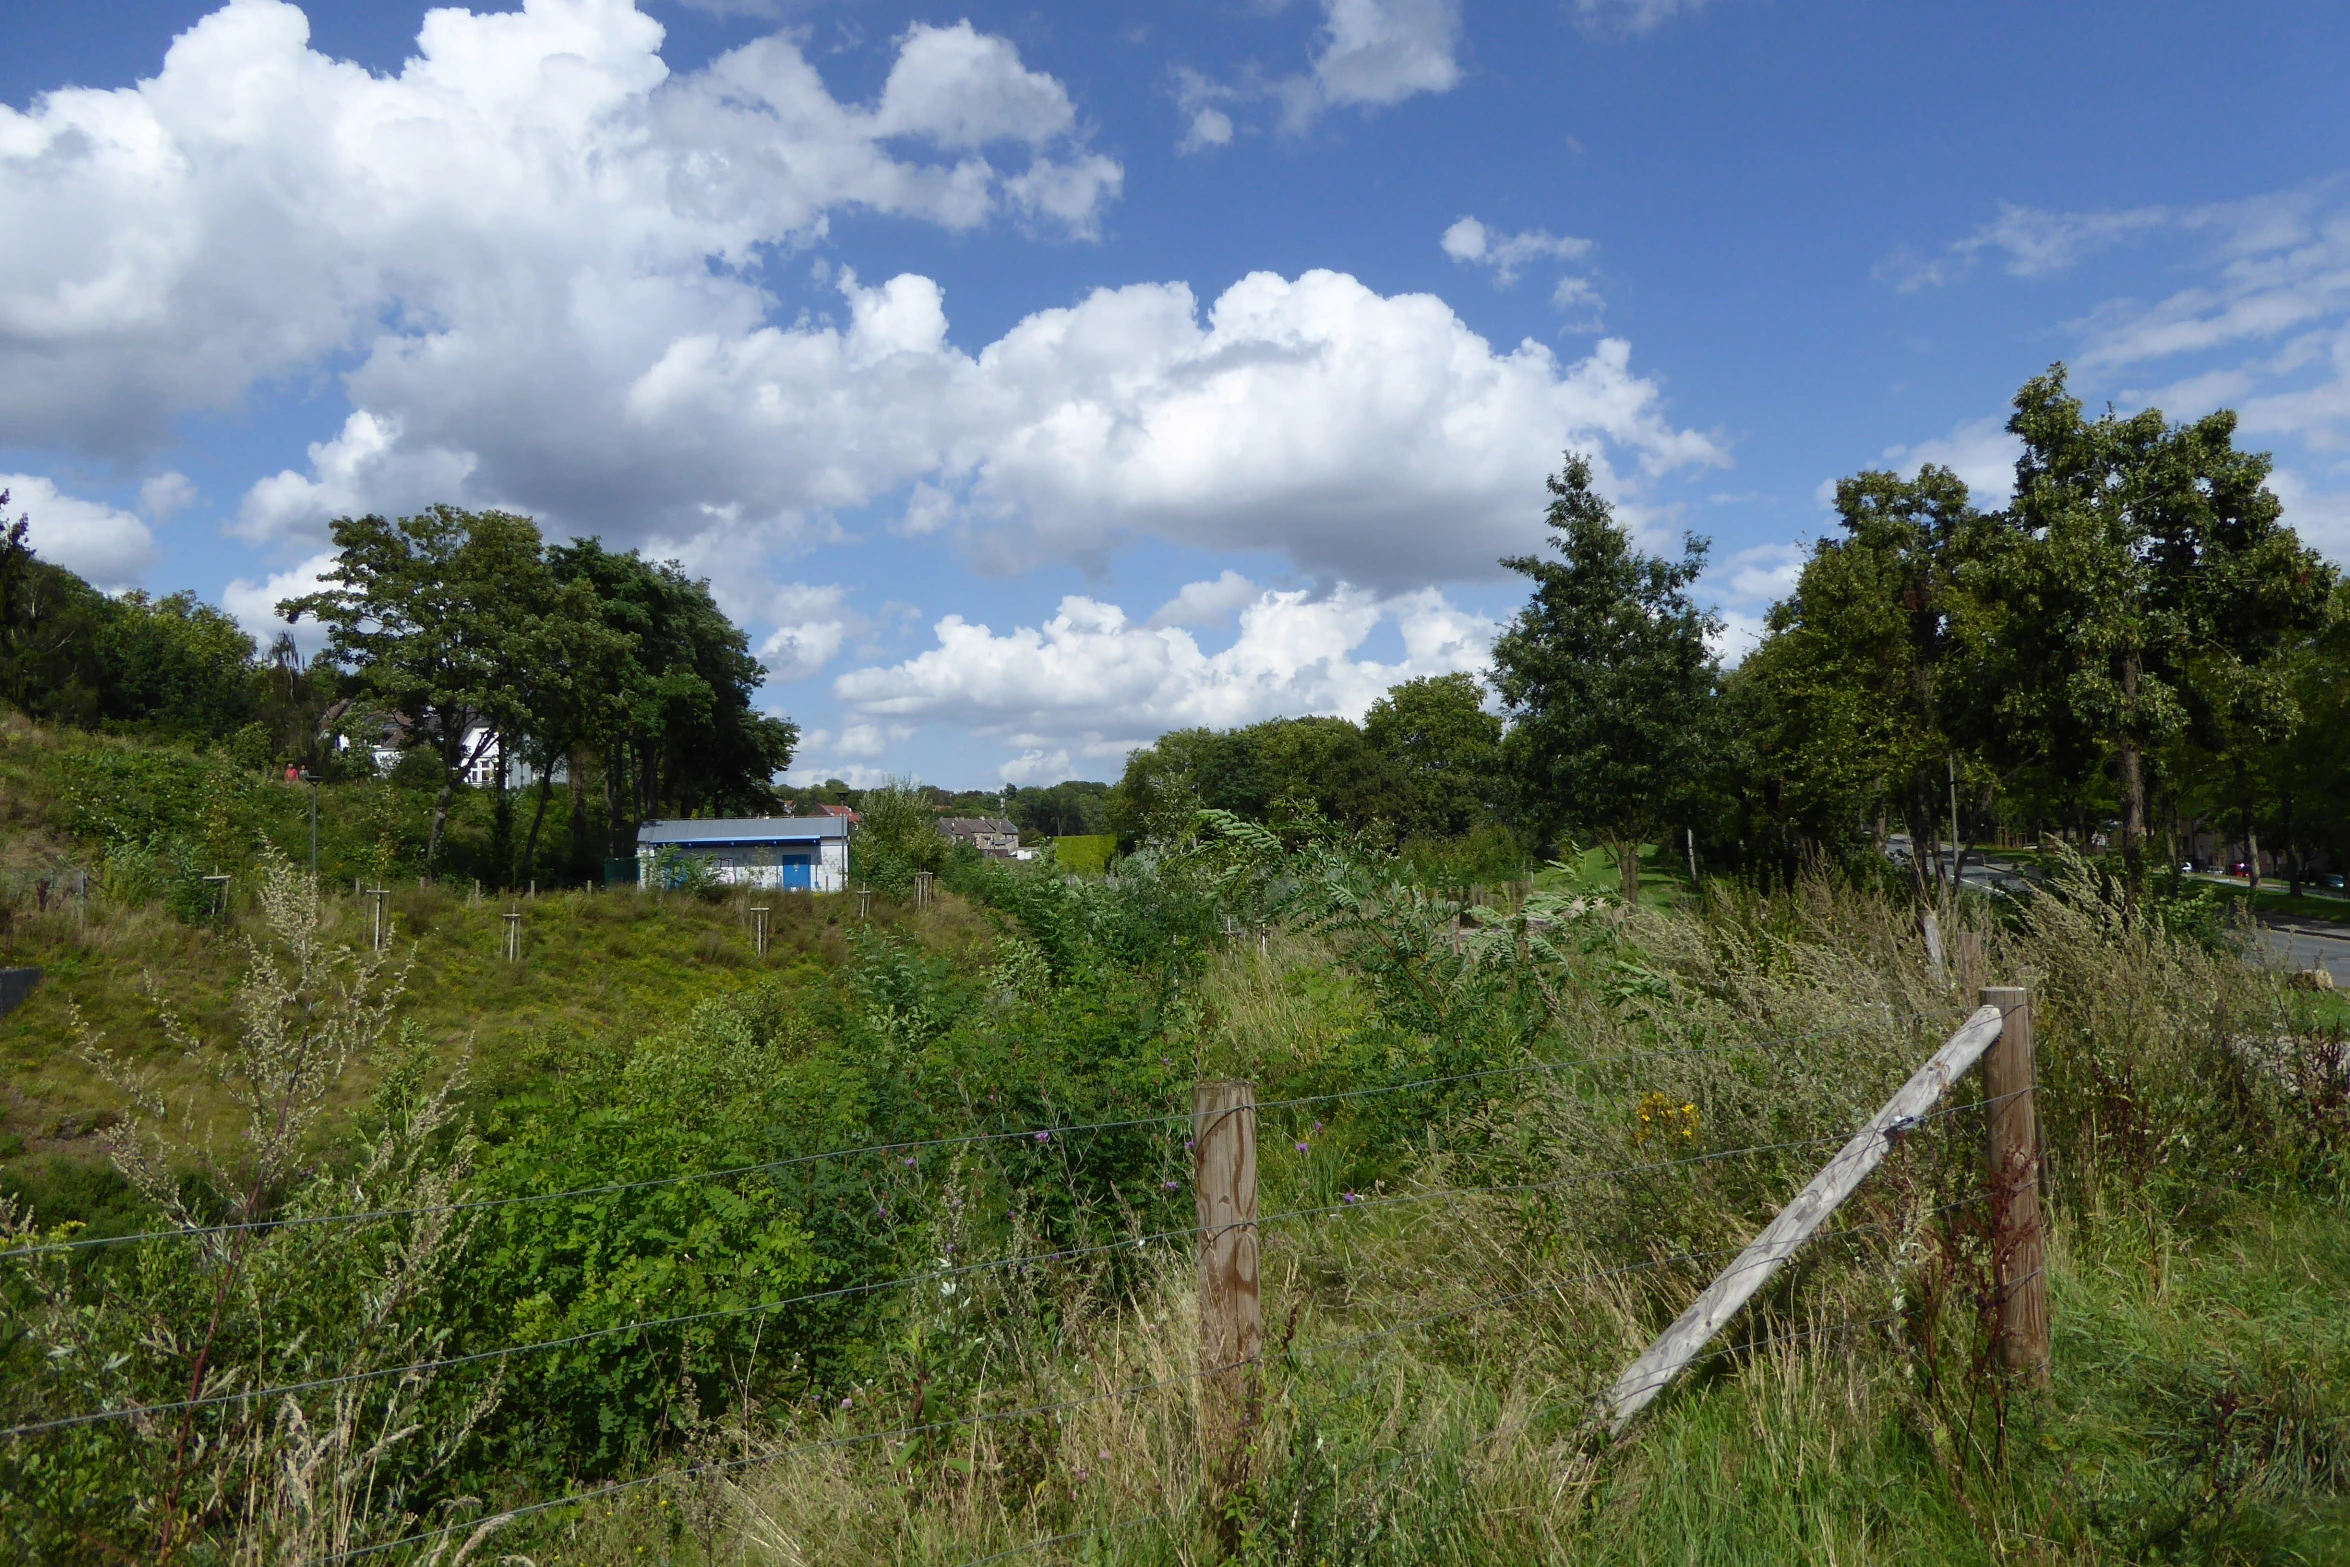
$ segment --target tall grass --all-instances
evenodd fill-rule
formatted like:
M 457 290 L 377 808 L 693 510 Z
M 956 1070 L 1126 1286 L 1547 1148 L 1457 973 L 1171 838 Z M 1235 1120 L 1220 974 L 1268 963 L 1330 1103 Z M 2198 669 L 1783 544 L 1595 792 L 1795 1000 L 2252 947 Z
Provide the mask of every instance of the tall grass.
M 571 1069 L 483 1160 L 570 1186 L 620 1157 L 629 1176 L 770 1148 L 1177 1109 L 1192 1077 L 1241 1074 L 1257 1081 L 1267 1349 L 1244 1486 L 1212 1506 L 1203 1487 L 1194 1283 L 1176 1131 L 994 1143 L 795 1195 L 692 1187 L 694 1207 L 516 1219 L 476 1278 L 517 1296 L 480 1322 L 626 1320 L 642 1282 L 711 1270 L 706 1289 L 760 1298 L 734 1259 L 794 1270 L 777 1285 L 1001 1263 L 909 1285 L 828 1320 L 782 1316 L 581 1364 L 543 1427 L 523 1408 L 436 1547 L 508 1552 L 534 1562 L 963 1562 L 1034 1547 L 1034 1559 L 1133 1563 L 2303 1561 L 2343 1559 L 2350 1438 L 2350 1222 L 2343 1213 L 2344 1057 L 2290 992 L 2190 931 L 2126 922 L 2094 869 L 2074 862 L 2025 910 L 1965 909 L 1937 973 L 1903 904 L 1825 877 L 1768 896 L 1717 884 L 1674 911 L 1536 894 L 1519 907 L 1473 907 L 1340 846 L 1257 835 L 1178 856 L 1135 855 L 1104 881 L 981 866 L 927 923 L 871 934 L 811 920 L 804 958 L 828 983 L 721 993 L 602 1069 Z M 1620 1441 L 1591 1419 L 1606 1384 L 1974 1006 L 1977 986 L 2015 980 L 2038 997 L 2057 1363 L 2045 1395 L 1992 1369 L 1980 1110 L 1971 1085 L 1918 1127 L 1826 1233 Z M 659 899 L 582 901 L 565 930 L 582 951 L 669 918 Z M 520 1451 L 599 1411 L 637 1423 L 629 1441 Z M 406 912 L 419 930 L 470 930 L 470 904 L 422 892 Z M 534 1304 L 536 1256 L 603 1291 Z M 433 1414 L 435 1440 L 476 1443 L 469 1401 Z M 576 1482 L 594 1501 L 498 1520 Z M 284 1536 L 233 1526 L 223 1549 L 267 1553 Z M 766 1251 L 727 1231 L 738 1207 L 774 1231 Z
M 921 1302 L 905 1322 L 908 1342 L 954 1341 L 976 1358 L 965 1401 L 942 1411 L 901 1361 L 842 1407 L 734 1411 L 716 1447 L 735 1467 L 652 1484 L 530 1535 L 551 1560 L 630 1561 L 640 1552 L 737 1562 L 963 1562 L 1042 1542 L 1033 1559 L 1123 1563 L 1270 1562 L 1934 1563 L 2350 1560 L 2349 1224 L 2341 1205 L 2340 1056 L 2268 977 L 2185 936 L 2127 923 L 2092 871 L 2077 864 L 2018 918 L 1968 909 L 1960 963 L 1936 977 L 1906 909 L 1874 893 L 1818 879 L 1771 898 L 1717 886 L 1692 914 L 1602 910 L 1570 941 L 1521 1060 L 1575 1063 L 1458 1096 L 1405 1141 L 1380 1102 L 1264 1115 L 1263 1210 L 1342 1205 L 1339 1214 L 1266 1227 L 1263 1270 L 1269 1342 L 1252 1482 L 1223 1521 L 1203 1514 L 1191 1264 L 1180 1245 L 1114 1277 L 1075 1266 Z M 1992 1370 L 1980 1170 L 1982 1119 L 1962 1109 L 1920 1129 L 1833 1229 L 1622 1442 L 1604 1441 L 1590 1418 L 1594 1395 L 1830 1150 L 1815 1146 L 1695 1163 L 1705 1153 L 1843 1135 L 1972 1008 L 1979 984 L 2014 979 L 2036 988 L 2052 1188 L 2050 1261 L 2057 1330 L 2055 1387 L 2035 1395 Z M 1364 1063 L 1382 1008 L 1345 936 L 1288 934 L 1215 953 L 1173 1028 L 1202 1070 L 1256 1075 L 1266 1097 Z M 927 1428 L 887 1440 L 807 1447 L 906 1426 Z

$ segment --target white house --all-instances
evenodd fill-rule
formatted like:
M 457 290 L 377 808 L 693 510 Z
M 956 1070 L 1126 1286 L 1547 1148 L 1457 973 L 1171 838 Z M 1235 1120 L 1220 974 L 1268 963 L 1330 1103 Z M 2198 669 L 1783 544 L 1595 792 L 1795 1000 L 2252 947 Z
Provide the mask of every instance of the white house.
M 656 878 L 655 857 L 666 848 L 710 862 L 721 884 L 836 893 L 847 887 L 849 842 L 852 824 L 842 817 L 723 819 L 643 823 L 638 830 L 640 885 L 652 885 Z

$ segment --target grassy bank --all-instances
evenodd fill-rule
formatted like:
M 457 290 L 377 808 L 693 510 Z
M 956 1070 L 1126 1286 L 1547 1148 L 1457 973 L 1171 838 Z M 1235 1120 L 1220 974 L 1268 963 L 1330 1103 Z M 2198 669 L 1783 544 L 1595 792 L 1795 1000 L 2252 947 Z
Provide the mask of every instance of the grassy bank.
M 2303 996 L 2190 936 L 2127 920 L 2085 869 L 2003 918 L 1973 907 L 1981 971 L 1937 981 L 1905 909 L 1882 893 L 1816 878 L 1767 897 L 1715 882 L 1677 907 L 1625 910 L 1536 889 L 1527 926 L 1468 917 L 1383 862 L 1237 829 L 1181 857 L 1138 856 L 1108 880 L 996 863 L 961 868 L 941 903 L 865 932 L 838 901 L 796 900 L 767 965 L 751 960 L 737 900 L 553 897 L 519 975 L 496 958 L 497 908 L 418 892 L 406 1008 L 424 1027 L 327 1098 L 319 1137 L 359 1151 L 315 1177 L 282 1164 L 289 1211 L 381 1213 L 351 1231 L 268 1232 L 240 1262 L 227 1375 L 254 1385 L 479 1355 L 336 1403 L 308 1392 L 203 1417 L 209 1500 L 180 1493 L 166 1426 L 96 1425 L 0 1452 L 20 1557 L 62 1537 L 101 1537 L 139 1555 L 168 1506 L 224 1561 L 347 1549 L 588 1493 L 502 1522 L 484 1542 L 539 1562 L 969 1562 L 1043 1542 L 1032 1559 L 1104 1562 L 2321 1562 L 2343 1559 L 2350 1440 L 2344 1053 Z M 2057 1361 L 2045 1394 L 1993 1370 L 1977 1089 L 1918 1125 L 1834 1225 L 1620 1441 L 1592 1426 L 1593 1398 L 1971 1008 L 1975 985 L 2016 978 L 2037 995 Z M 170 1399 L 186 1343 L 222 1266 L 151 1241 L 115 1264 L 43 1263 L 6 1275 L 9 1417 Z M 1184 1121 L 1191 1081 L 1228 1074 L 1257 1083 L 1267 1350 L 1259 1421 L 1218 1502 L 1205 1496 Z M 220 935 L 136 924 L 131 912 L 72 982 L 93 996 L 148 943 L 221 997 L 232 973 Z M 470 1133 L 430 1099 L 468 1023 L 487 1080 Z M 380 1421 L 410 1434 L 386 1453 L 293 1434 Z M 358 911 L 330 903 L 272 931 L 348 939 Z M 500 1205 L 435 1231 L 419 1190 Z M 381 1269 L 430 1242 L 430 1287 L 389 1286 Z M 356 1333 L 375 1299 L 397 1299 L 396 1334 Z M 677 1180 L 753 1164 L 757 1179 Z
M 851 932 L 860 928 L 858 896 L 735 892 L 709 897 L 649 894 L 631 888 L 500 898 L 408 883 L 391 889 L 392 969 L 402 983 L 401 1011 L 442 1071 L 469 1065 L 468 1102 L 487 1105 L 675 1026 L 702 1003 L 764 986 L 786 993 L 826 984 L 846 963 Z M 227 919 L 190 926 L 159 902 L 127 904 L 105 897 L 15 919 L 6 938 L 6 962 L 41 966 L 45 977 L 30 999 L 1 1023 L 0 1189 L 45 1193 L 87 1189 L 81 1174 L 106 1160 L 96 1133 L 121 1107 L 119 1095 L 83 1058 L 84 1038 L 124 1053 L 153 1072 L 157 1086 L 206 1119 L 228 1109 L 157 1024 L 160 1008 L 180 1017 L 198 1036 L 219 1040 L 235 1030 L 235 992 L 250 940 L 263 933 L 252 887 L 233 894 Z M 962 900 L 946 898 L 918 910 L 875 896 L 872 925 L 962 959 L 985 947 L 990 929 Z M 363 948 L 371 941 L 372 904 L 342 886 L 322 898 L 323 940 Z M 523 960 L 504 958 L 505 914 L 521 913 Z M 750 908 L 770 908 L 770 949 L 756 953 Z M 345 1103 L 361 1101 L 374 1083 L 364 1067 L 345 1084 Z

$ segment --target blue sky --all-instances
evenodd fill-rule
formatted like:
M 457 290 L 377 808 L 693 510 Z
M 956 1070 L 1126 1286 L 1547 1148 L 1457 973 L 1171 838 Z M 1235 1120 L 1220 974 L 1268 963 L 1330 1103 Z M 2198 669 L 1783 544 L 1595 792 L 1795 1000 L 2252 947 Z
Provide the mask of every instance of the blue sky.
M 42 551 L 112 588 L 195 588 L 266 632 L 270 603 L 317 571 L 332 516 L 454 500 L 673 555 L 709 578 L 773 671 L 765 697 L 804 725 L 801 778 L 910 772 L 952 786 L 1116 776 L 1124 750 L 1174 725 L 1361 709 L 1396 678 L 1473 667 L 1522 594 L 1495 558 L 1541 545 L 1542 481 L 1568 445 L 1595 454 L 1619 507 L 1657 548 L 1705 534 L 1733 657 L 1827 519 L 1822 486 L 1863 466 L 1950 462 L 1993 505 L 2005 494 L 2004 402 L 2025 377 L 2062 358 L 2089 399 L 2185 416 L 2236 406 L 2305 537 L 2350 559 L 2350 12 L 2337 5 L 2031 4 L 1930 8 L 1815 0 L 1280 0 L 938 8 L 873 0 L 539 1 L 509 10 L 126 0 L 100 7 L 10 4 L 0 91 L 0 468 Z

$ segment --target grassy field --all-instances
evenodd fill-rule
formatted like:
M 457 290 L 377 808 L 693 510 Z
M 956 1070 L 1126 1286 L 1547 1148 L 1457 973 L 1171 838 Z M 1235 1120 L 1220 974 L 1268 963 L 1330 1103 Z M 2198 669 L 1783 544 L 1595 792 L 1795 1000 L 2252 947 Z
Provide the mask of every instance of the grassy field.
M 630 888 L 499 899 L 410 883 L 391 892 L 392 971 L 403 976 L 402 1016 L 419 1030 L 444 1068 L 469 1062 L 473 1102 L 486 1104 L 545 1079 L 590 1056 L 623 1054 L 634 1041 L 673 1026 L 702 1002 L 773 982 L 785 991 L 821 983 L 845 963 L 848 933 L 858 925 L 858 896 L 732 892 L 714 898 L 646 893 Z M 202 1037 L 221 1039 L 235 1027 L 235 987 L 257 919 L 247 892 L 221 924 L 187 925 L 156 904 L 125 906 L 104 899 L 15 920 L 5 942 L 5 963 L 42 967 L 45 978 L 29 1000 L 0 1024 L 0 1190 L 54 1191 L 105 1160 L 92 1135 L 120 1099 L 83 1058 L 85 1038 L 147 1066 L 169 1093 L 195 1092 L 198 1117 L 223 1112 L 158 1023 L 166 1008 Z M 962 959 L 985 947 L 992 927 L 957 899 L 916 910 L 876 895 L 871 903 L 874 923 Z M 328 941 L 363 948 L 370 939 L 370 910 L 345 887 L 324 898 Z M 770 951 L 755 954 L 750 909 L 755 902 L 771 908 Z M 522 914 L 523 961 L 503 958 L 504 914 Z M 373 1085 L 361 1071 L 347 1086 L 354 1100 Z
M 450 1439 L 460 1517 L 614 1483 L 621 1492 L 516 1519 L 493 1547 L 543 1565 L 1053 1562 L 1813 1564 L 2350 1563 L 2350 1101 L 2336 997 L 2303 996 L 2196 938 L 2122 920 L 2086 874 L 2016 912 L 1970 907 L 1981 971 L 1935 979 L 1906 909 L 1880 891 L 1814 879 L 1765 897 L 1650 857 L 1637 910 L 1596 906 L 1534 936 L 1476 920 L 1463 947 L 1441 900 L 1309 846 L 1068 879 L 1056 867 L 981 866 L 921 910 L 876 899 L 868 936 L 851 897 L 774 896 L 774 950 L 753 954 L 745 897 L 563 892 L 512 903 L 404 884 L 393 897 L 401 1015 L 425 1045 L 411 1090 L 471 1062 L 460 1120 L 420 1136 L 421 1191 L 522 1193 L 648 1180 L 655 1190 L 502 1210 L 443 1259 L 448 1295 L 414 1294 L 406 1345 L 531 1353 L 402 1410 Z M 2044 1393 L 1995 1370 L 1976 1087 L 1911 1132 L 1837 1223 L 1618 1441 L 1593 1427 L 1593 1398 L 1971 1008 L 1976 984 L 2029 981 L 2039 1028 L 2055 1375 Z M 76 1056 L 73 1014 L 179 1089 L 205 1081 L 154 1021 L 159 1000 L 208 1040 L 226 1039 L 259 915 L 243 892 L 223 925 L 108 891 L 88 907 L 19 914 L 8 951 L 52 978 L 0 1031 L 11 1139 L 0 1177 L 57 1218 L 150 1222 L 86 1132 L 122 1098 Z M 153 1241 L 113 1268 L 0 1275 L 0 1415 L 21 1419 L 186 1385 L 175 1358 L 215 1297 L 211 1271 Z M 1259 1085 L 1258 1137 L 1267 1359 L 1247 1456 L 1212 1506 L 1201 1462 L 1195 1279 L 1179 1115 L 1195 1078 L 1229 1075 Z M 374 1460 L 303 1433 L 355 1427 L 332 1399 L 286 1399 L 271 1419 L 206 1427 L 259 1503 L 200 1515 L 220 1559 L 287 1560 L 422 1528 L 449 1491 L 409 1518 L 314 1509 L 312 1473 L 374 1495 Z M 109 1427 L 80 1446 L 0 1451 L 1 1545 L 93 1528 L 134 1555 L 173 1461 L 163 1440 Z M 271 1242 L 250 1284 L 251 1366 L 396 1354 L 352 1333 L 378 1264 L 416 1231 Z M 872 1142 L 889 1157 L 810 1167 L 807 1184 L 667 1184 L 677 1174 Z M 359 1073 L 337 1090 L 319 1140 L 388 1135 L 391 1084 Z M 900 1276 L 909 1283 L 831 1307 L 742 1313 L 746 1302 Z M 1603 852 L 1536 878 L 1535 894 L 1613 892 Z M 363 940 L 363 907 L 338 890 L 317 911 L 330 945 Z M 363 1156 L 300 1202 L 369 1208 Z M 735 1329 L 643 1330 L 662 1313 L 713 1313 Z M 499 955 L 506 909 L 524 915 L 522 963 Z M 1010 1140 L 933 1146 L 926 1139 L 1011 1126 Z
M 1233 1554 L 1246 1562 L 1703 1564 L 2336 1563 L 2350 1557 L 2350 1228 L 2336 1175 L 2308 1187 L 2244 1166 L 2233 1183 L 2177 1186 L 2139 1149 L 2069 1142 L 2049 1239 L 2055 1378 L 2045 1394 L 2004 1381 L 1985 1358 L 1980 1232 L 1932 1215 L 1936 1171 L 1967 1182 L 1980 1123 L 1921 1138 L 1866 1191 L 1849 1223 L 1891 1231 L 1859 1246 L 1824 1243 L 1721 1340 L 1744 1350 L 1703 1362 L 1617 1443 L 1593 1436 L 1590 1401 L 1708 1269 L 1589 1282 L 1590 1273 L 1740 1240 L 1824 1155 L 1786 1153 L 1762 1171 L 1578 1188 L 1570 1201 L 1463 1191 L 1499 1174 L 1522 1180 L 1656 1157 L 1626 1110 L 1652 1093 L 1699 1106 L 1698 1147 L 1845 1124 L 1965 1009 L 1889 931 L 1781 906 L 1765 921 L 1779 964 L 1757 973 L 1736 953 L 1741 922 L 1649 915 L 1643 945 L 1693 1025 L 1760 1008 L 1825 1036 L 1810 1056 L 1769 1067 L 1661 1063 L 1488 1105 L 1394 1163 L 1377 1191 L 1433 1199 L 1265 1233 L 1265 1420 Z M 1069 1269 L 1023 1289 L 928 1300 L 910 1313 L 921 1333 L 972 1333 L 994 1344 L 1003 1404 L 1066 1406 L 1068 1413 L 961 1428 L 931 1440 L 807 1452 L 794 1446 L 906 1422 L 921 1408 L 917 1378 L 878 1383 L 848 1412 L 773 1411 L 712 1441 L 741 1467 L 721 1479 L 665 1481 L 515 1537 L 538 1561 L 969 1562 L 1049 1538 L 1033 1559 L 1169 1567 L 1225 1554 L 1201 1509 L 1193 1277 L 1182 1253 L 1115 1283 Z M 1221 957 L 1201 981 L 1203 1050 L 1216 1067 L 1274 1081 L 1339 1051 L 1379 1005 L 1331 945 L 1293 937 Z M 1378 1131 L 1301 1110 L 1263 1127 L 1260 1202 L 1268 1214 L 1338 1203 Z M 2042 1042 L 2071 1115 L 2089 1088 L 2074 1072 L 2109 1027 L 2090 970 L 2117 955 L 2009 939 L 1993 961 L 2037 965 L 2053 991 Z M 1652 1034 L 1617 1007 L 1577 1005 L 1566 1030 L 1595 1062 Z M 2222 972 L 2198 964 L 2135 999 L 2152 1029 Z M 1869 1008 L 1935 1009 L 1917 1030 L 1840 1037 Z
M 1617 895 L 1621 887 L 1613 851 L 1603 847 L 1580 851 L 1564 870 L 1545 866 L 1531 878 L 1534 888 L 1568 893 Z M 1643 905 L 1658 908 L 1679 908 L 1691 897 L 1692 888 L 1685 859 L 1675 858 L 1665 846 L 1643 844 L 1640 855 L 1639 889 Z

